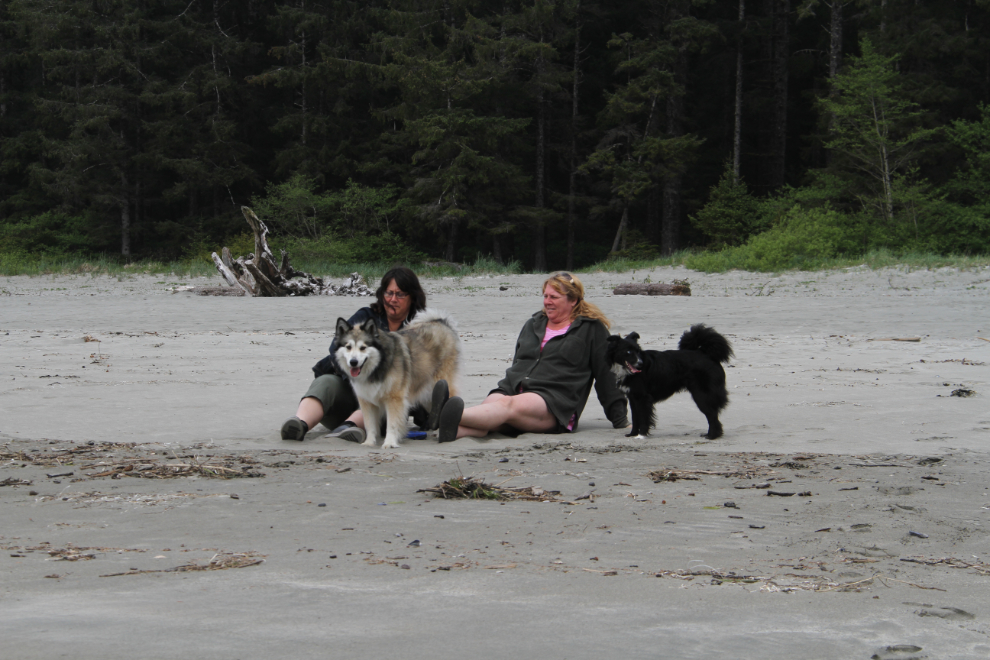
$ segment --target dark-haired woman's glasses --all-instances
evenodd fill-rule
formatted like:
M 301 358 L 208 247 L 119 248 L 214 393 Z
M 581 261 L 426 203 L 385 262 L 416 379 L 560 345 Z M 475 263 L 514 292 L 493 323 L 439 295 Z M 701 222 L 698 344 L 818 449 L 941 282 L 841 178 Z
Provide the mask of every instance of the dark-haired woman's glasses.
M 384 291 L 383 297 L 387 299 L 389 298 L 393 298 L 397 300 L 402 300 L 406 299 L 409 295 L 408 293 L 399 291 Z

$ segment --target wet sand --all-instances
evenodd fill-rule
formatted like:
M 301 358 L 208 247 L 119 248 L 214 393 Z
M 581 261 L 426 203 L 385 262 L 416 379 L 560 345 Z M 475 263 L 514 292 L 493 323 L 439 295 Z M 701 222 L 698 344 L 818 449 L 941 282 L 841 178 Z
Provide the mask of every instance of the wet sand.
M 277 430 L 309 383 L 311 365 L 325 354 L 334 322 L 369 301 L 355 298 L 258 299 L 196 296 L 175 287 L 218 283 L 148 276 L 0 278 L 0 484 L 0 618 L 5 658 L 370 657 L 388 653 L 416 659 L 467 653 L 491 656 L 703 658 L 983 658 L 990 655 L 990 558 L 987 554 L 990 326 L 990 270 L 876 271 L 863 268 L 826 273 L 706 275 L 680 269 L 582 275 L 590 297 L 613 319 L 613 332 L 639 332 L 643 346 L 671 349 L 691 323 L 707 322 L 732 340 L 737 357 L 727 372 L 731 403 L 723 415 L 724 438 L 704 440 L 705 420 L 685 393 L 658 406 L 659 425 L 650 439 L 632 440 L 612 428 L 592 394 L 577 434 L 459 441 L 411 440 L 387 453 L 310 433 L 303 444 L 280 441 Z M 460 389 L 469 404 L 479 402 L 505 371 L 522 321 L 540 307 L 540 275 L 424 280 L 431 305 L 450 311 L 458 321 L 464 359 Z M 422 490 L 459 476 L 558 493 L 549 502 L 445 500 Z M 692 297 L 611 296 L 614 285 L 688 279 Z

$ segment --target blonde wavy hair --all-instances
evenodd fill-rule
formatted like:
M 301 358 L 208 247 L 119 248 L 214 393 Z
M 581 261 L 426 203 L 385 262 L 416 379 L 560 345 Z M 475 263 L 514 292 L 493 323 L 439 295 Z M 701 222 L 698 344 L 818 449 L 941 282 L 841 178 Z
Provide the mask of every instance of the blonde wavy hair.
M 567 271 L 560 271 L 550 276 L 543 284 L 541 288 L 541 294 L 548 285 L 560 294 L 565 296 L 569 299 L 576 302 L 571 314 L 571 322 L 580 316 L 599 321 L 609 330 L 611 322 L 597 306 L 585 300 L 585 290 L 583 284 L 577 276 Z

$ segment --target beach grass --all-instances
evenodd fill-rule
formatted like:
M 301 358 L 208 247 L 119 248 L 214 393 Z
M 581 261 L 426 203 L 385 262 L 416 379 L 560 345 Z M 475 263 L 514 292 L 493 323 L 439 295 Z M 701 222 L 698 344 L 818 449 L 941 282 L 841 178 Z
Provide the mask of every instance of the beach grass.
M 171 261 L 145 259 L 128 262 L 118 255 L 104 255 L 69 257 L 54 257 L 42 255 L 0 254 L 0 276 L 89 275 L 93 277 L 106 276 L 122 279 L 135 275 L 156 275 L 186 278 L 219 276 L 213 262 L 197 258 Z M 397 265 L 407 265 L 421 277 L 430 278 L 519 274 L 524 271 L 518 261 L 502 264 L 489 257 L 480 256 L 472 263 L 427 262 L 403 264 L 383 262 L 340 263 L 317 259 L 292 259 L 293 268 L 324 278 L 341 279 L 357 271 L 369 282 L 376 282 L 390 269 Z
M 72 256 L 51 256 L 0 253 L 0 276 L 90 275 L 123 278 L 139 274 L 181 277 L 186 278 L 219 276 L 212 263 L 201 259 L 165 261 L 145 259 L 128 262 L 118 255 Z M 896 268 L 906 270 L 931 270 L 945 267 L 967 270 L 990 266 L 990 255 L 944 255 L 922 252 L 900 253 L 883 249 L 873 250 L 861 255 L 801 261 L 792 268 L 775 270 L 825 271 L 864 266 L 869 269 Z M 697 252 L 685 250 L 668 257 L 652 259 L 635 259 L 612 257 L 586 267 L 576 268 L 575 272 L 623 272 L 682 266 L 690 270 L 708 273 L 718 273 L 744 269 L 731 252 Z M 503 265 L 490 257 L 478 256 L 473 263 L 457 264 L 439 261 L 429 261 L 406 264 L 421 277 L 436 279 L 448 277 L 513 275 L 527 272 L 517 260 Z M 293 267 L 323 278 L 340 279 L 358 271 L 368 282 L 375 282 L 388 270 L 398 264 L 387 262 L 340 263 L 318 259 L 293 259 Z
M 822 259 L 804 259 L 797 261 L 792 268 L 758 272 L 780 272 L 784 270 L 819 271 L 836 270 L 855 267 L 864 267 L 874 270 L 886 268 L 896 268 L 906 270 L 930 270 L 947 267 L 965 270 L 990 267 L 990 255 L 943 255 L 927 252 L 897 252 L 879 248 L 860 255 L 851 255 Z M 739 258 L 739 251 L 728 250 L 720 252 L 703 252 L 681 251 L 669 257 L 647 260 L 635 260 L 620 258 L 610 258 L 582 269 L 577 272 L 622 272 L 657 268 L 682 266 L 690 270 L 708 273 L 722 273 L 734 270 L 749 270 Z

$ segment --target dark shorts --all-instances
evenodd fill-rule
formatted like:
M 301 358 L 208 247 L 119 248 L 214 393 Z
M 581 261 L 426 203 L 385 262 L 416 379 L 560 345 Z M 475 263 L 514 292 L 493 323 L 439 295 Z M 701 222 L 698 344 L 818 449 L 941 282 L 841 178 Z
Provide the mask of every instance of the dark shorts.
M 315 378 L 303 398 L 311 397 L 318 400 L 323 404 L 324 416 L 321 421 L 323 425 L 332 430 L 338 426 L 358 409 L 359 405 L 350 383 L 336 375 L 327 374 Z
M 510 437 L 517 437 L 524 432 L 508 424 L 505 424 L 494 430 Z M 555 419 L 555 427 L 545 431 L 541 431 L 538 433 L 551 434 L 571 433 L 572 431 Z M 498 393 L 508 396 L 513 396 L 514 393 L 506 391 L 501 388 L 495 388 L 489 392 L 489 394 Z

